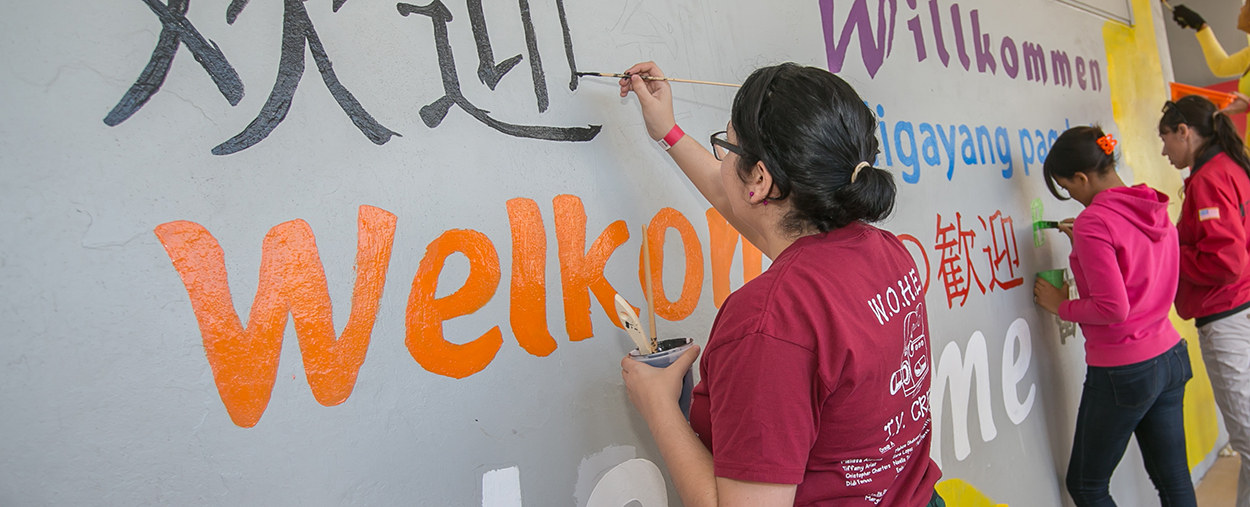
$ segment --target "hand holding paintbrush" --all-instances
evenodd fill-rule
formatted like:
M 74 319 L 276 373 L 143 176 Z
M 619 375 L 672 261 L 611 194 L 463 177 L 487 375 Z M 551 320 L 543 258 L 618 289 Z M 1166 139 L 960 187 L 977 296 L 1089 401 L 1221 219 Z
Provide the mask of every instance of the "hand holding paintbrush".
M 620 78 L 620 96 L 625 99 L 630 91 L 634 92 L 638 99 L 649 136 L 654 140 L 662 139 L 676 123 L 673 111 L 671 87 L 668 82 L 659 80 L 646 81 L 642 76 L 651 76 L 664 77 L 663 73 L 654 62 L 647 62 L 634 65 L 624 72 L 632 77 L 628 79 Z
M 644 75 L 639 77 L 646 81 L 662 81 L 712 85 L 730 87 L 739 87 L 742 85 L 736 84 L 699 80 L 684 79 Z M 628 73 L 613 73 L 591 72 L 576 72 L 577 76 L 582 77 L 588 76 L 597 77 L 610 77 L 619 78 L 624 82 L 631 79 L 635 75 Z

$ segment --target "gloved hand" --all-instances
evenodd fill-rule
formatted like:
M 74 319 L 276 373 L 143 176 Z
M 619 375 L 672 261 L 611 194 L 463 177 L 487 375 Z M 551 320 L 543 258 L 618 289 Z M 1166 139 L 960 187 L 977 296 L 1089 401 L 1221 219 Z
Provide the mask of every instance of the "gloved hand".
M 1178 5 L 1174 8 L 1173 15 L 1173 19 L 1183 28 L 1190 28 L 1198 30 L 1207 24 L 1204 19 L 1196 12 L 1183 5 Z

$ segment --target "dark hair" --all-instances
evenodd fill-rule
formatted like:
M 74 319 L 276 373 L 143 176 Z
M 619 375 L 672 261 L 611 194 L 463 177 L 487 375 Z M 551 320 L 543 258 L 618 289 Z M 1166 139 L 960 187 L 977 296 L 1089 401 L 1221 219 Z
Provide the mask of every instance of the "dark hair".
M 1097 141 L 1107 135 L 1096 125 L 1070 128 L 1061 134 L 1054 143 L 1046 156 L 1043 166 L 1043 176 L 1048 189 L 1058 200 L 1067 200 L 1071 197 L 1061 195 L 1056 187 L 1055 178 L 1072 179 L 1078 171 L 1090 175 L 1103 175 L 1112 170 L 1117 162 L 1114 153 L 1107 153 Z
M 823 69 L 785 63 L 758 69 L 749 76 L 735 96 L 731 119 L 738 143 L 746 153 L 739 158 L 739 177 L 745 178 L 752 166 L 762 160 L 778 193 L 774 200 L 789 200 L 792 210 L 782 224 L 787 230 L 797 233 L 814 228 L 822 232 L 840 228 L 858 220 L 876 222 L 886 218 L 893 211 L 896 189 L 891 173 L 869 166 L 862 169 L 852 184 L 852 173 L 861 162 L 873 163 L 879 150 L 875 132 L 877 119 L 852 87 L 840 78 Z
M 1209 100 L 1199 95 L 1190 95 L 1181 98 L 1165 109 L 1158 126 L 1160 135 L 1174 132 L 1181 124 L 1185 124 L 1207 140 L 1206 144 L 1200 148 L 1199 155 L 1213 146 L 1216 146 L 1250 175 L 1250 157 L 1247 153 L 1246 145 L 1230 119 L 1226 114 L 1218 112 L 1217 107 Z

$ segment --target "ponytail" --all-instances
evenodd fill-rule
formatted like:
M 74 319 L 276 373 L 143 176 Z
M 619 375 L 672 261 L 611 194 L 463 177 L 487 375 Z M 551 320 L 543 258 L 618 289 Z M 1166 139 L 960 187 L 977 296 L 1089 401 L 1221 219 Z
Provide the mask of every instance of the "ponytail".
M 1236 129 L 1230 118 L 1226 114 L 1217 111 L 1212 118 L 1214 135 L 1210 137 L 1207 145 L 1204 149 L 1212 145 L 1217 146 L 1226 154 L 1250 176 L 1250 157 L 1243 139 Z
M 862 169 L 854 181 L 837 188 L 828 202 L 824 204 L 824 212 L 812 219 L 818 230 L 826 231 L 843 227 L 857 220 L 869 222 L 878 222 L 885 219 L 892 213 L 895 200 L 896 186 L 891 172 L 870 166 Z
M 1173 132 L 1182 124 L 1186 125 L 1207 141 L 1200 149 L 1203 152 L 1215 146 L 1228 156 L 1250 176 L 1250 155 L 1244 142 L 1230 119 L 1226 114 L 1219 112 L 1214 104 L 1206 98 L 1196 95 L 1190 95 L 1165 105 L 1164 112 L 1159 124 L 1160 135 Z

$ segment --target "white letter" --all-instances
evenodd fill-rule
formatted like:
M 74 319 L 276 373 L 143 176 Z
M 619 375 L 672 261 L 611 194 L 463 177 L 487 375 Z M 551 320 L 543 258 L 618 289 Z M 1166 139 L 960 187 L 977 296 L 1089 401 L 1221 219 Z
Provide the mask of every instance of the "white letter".
M 889 321 L 890 317 L 881 303 L 881 297 L 878 293 L 875 303 L 872 298 L 867 301 L 874 314 L 879 319 L 879 324 L 883 325 L 884 323 Z
M 1003 397 L 1005 408 L 1010 420 L 1017 425 L 1021 424 L 1030 412 L 1035 400 L 1036 386 L 1031 383 L 1025 400 L 1022 404 L 1018 399 L 1016 386 L 1024 377 L 1028 369 L 1031 358 L 1031 335 L 1029 326 L 1023 318 L 1017 318 L 1011 325 L 1007 331 L 1002 359 L 1002 375 Z M 1013 358 L 1017 340 L 1020 344 L 1019 358 Z
M 489 471 L 482 475 L 482 507 L 522 507 L 522 501 L 518 468 L 516 466 L 503 469 Z
M 642 459 L 631 459 L 609 470 L 596 485 L 587 502 L 587 507 L 621 507 L 635 501 L 639 502 L 642 507 L 667 507 L 668 503 L 666 483 L 658 467 L 648 460 Z
M 906 276 L 899 280 L 898 283 L 903 300 L 905 306 L 910 306 L 912 302 L 916 300 L 920 292 L 920 287 L 912 287 L 911 279 Z
M 935 369 L 931 390 L 931 406 L 934 437 L 932 441 L 931 457 L 941 465 L 941 428 L 946 390 L 948 383 L 950 388 L 954 444 L 956 459 L 962 461 L 971 453 L 967 426 L 968 404 L 971 392 L 971 384 L 974 371 L 976 375 L 977 404 L 982 440 L 987 443 L 996 437 L 996 429 L 992 417 L 990 389 L 988 375 L 988 362 L 985 338 L 980 331 L 975 331 L 968 342 L 966 353 L 962 358 L 957 344 L 953 341 L 946 346 Z
M 901 307 L 897 292 L 891 287 L 886 290 L 886 302 L 890 309 L 892 315 L 900 313 Z

